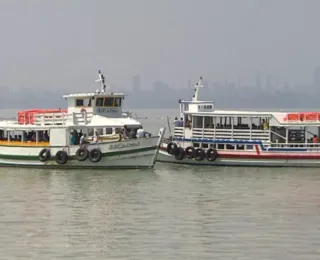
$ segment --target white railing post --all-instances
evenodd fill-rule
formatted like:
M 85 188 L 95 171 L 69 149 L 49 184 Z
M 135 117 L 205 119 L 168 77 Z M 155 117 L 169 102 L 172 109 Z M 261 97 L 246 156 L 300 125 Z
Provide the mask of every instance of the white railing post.
M 252 140 L 252 126 L 253 122 L 252 121 L 252 117 L 250 117 L 250 140 Z
M 205 118 L 203 115 L 202 120 L 202 139 L 204 139 L 204 130 L 205 122 Z
M 83 115 L 84 121 L 84 125 L 88 124 L 87 123 L 87 112 L 85 111 Z
M 231 130 L 231 140 L 233 140 L 234 134 L 234 117 L 232 117 L 230 118 Z
M 214 139 L 216 139 L 216 135 L 217 123 L 217 118 L 216 117 L 212 118 L 215 120 L 213 120 L 214 122 Z

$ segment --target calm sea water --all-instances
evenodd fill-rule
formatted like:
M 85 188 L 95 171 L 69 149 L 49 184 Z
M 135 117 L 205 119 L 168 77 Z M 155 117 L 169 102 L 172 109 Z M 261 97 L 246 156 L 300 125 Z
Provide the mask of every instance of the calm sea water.
M 316 169 L 291 169 L 196 167 L 171 165 L 158 163 L 154 170 L 134 171 L 72 171 L 1 168 L 0 175 L 0 259 L 147 259 L 272 259 L 287 260 L 300 259 L 320 259 L 320 171 Z M 148 116 L 149 120 L 142 120 L 148 128 L 155 132 L 166 122 L 165 113 L 161 116 L 161 112 L 149 110 L 144 114 L 140 111 L 137 116 Z

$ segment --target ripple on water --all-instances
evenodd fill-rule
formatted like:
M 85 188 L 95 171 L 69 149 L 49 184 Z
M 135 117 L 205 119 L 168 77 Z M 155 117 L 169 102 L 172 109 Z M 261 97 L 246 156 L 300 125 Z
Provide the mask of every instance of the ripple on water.
M 182 167 L 158 164 L 154 171 L 79 172 L 45 171 L 7 169 L 0 172 L 0 255 L 1 259 L 158 259 L 319 259 L 320 251 L 320 206 L 320 175 L 317 171 L 300 169 L 288 170 L 281 169 L 229 168 L 202 168 Z

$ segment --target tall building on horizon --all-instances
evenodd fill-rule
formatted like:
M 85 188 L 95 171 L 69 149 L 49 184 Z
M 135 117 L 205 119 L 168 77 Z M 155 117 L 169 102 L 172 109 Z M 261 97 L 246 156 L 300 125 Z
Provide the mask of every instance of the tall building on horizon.
M 141 88 L 141 86 L 140 75 L 135 75 L 133 78 L 133 92 L 140 92 Z
M 271 77 L 271 76 L 269 73 L 266 78 L 266 89 L 268 90 L 272 88 Z
M 192 88 L 192 85 L 191 80 L 188 80 L 188 90 Z
M 313 87 L 316 92 L 320 92 L 320 66 L 319 66 L 315 68 L 313 76 Z
M 257 71 L 255 79 L 256 83 L 256 87 L 260 90 L 261 88 L 261 74 L 262 73 L 258 72 Z

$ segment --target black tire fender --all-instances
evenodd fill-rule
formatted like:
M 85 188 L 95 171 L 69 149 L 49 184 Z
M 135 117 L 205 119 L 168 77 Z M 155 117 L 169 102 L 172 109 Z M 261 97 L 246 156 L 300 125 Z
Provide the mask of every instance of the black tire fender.
M 196 154 L 195 148 L 191 146 L 190 146 L 185 149 L 185 153 L 187 157 L 187 158 L 191 159 L 195 158 Z
M 200 161 L 202 161 L 205 157 L 206 155 L 203 149 L 199 148 L 195 151 L 196 153 L 195 160 Z
M 55 156 L 56 162 L 61 165 L 66 164 L 68 160 L 68 154 L 64 151 L 58 151 Z
M 177 152 L 178 148 L 176 143 L 172 142 L 170 142 L 169 144 L 168 142 L 167 149 L 168 154 L 173 155 L 175 155 Z
M 217 150 L 212 148 L 209 148 L 206 153 L 207 160 L 210 161 L 215 161 L 217 159 L 218 155 Z
M 89 152 L 87 148 L 83 147 L 79 148 L 76 152 L 75 156 L 78 161 L 85 161 L 89 156 Z
M 96 163 L 100 161 L 102 157 L 102 154 L 100 150 L 96 148 L 92 150 L 89 153 L 89 158 L 92 162 Z
M 45 148 L 41 150 L 39 154 L 39 160 L 42 162 L 44 162 L 50 159 L 51 158 L 51 154 L 49 149 Z
M 176 154 L 175 155 L 175 159 L 178 160 L 182 160 L 184 158 L 185 154 L 185 150 L 183 148 L 179 147 L 177 150 Z

